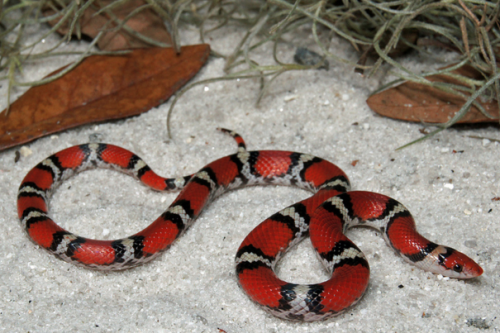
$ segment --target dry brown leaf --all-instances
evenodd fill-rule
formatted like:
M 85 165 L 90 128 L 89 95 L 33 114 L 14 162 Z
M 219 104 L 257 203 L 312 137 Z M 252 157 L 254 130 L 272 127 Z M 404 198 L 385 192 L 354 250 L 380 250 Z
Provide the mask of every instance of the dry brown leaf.
M 51 83 L 31 88 L 10 106 L 9 114 L 4 111 L 0 116 L 4 119 L 0 122 L 0 150 L 24 143 L 49 134 L 88 123 L 122 118 L 140 114 L 165 101 L 197 73 L 209 57 L 210 47 L 206 44 L 182 47 L 180 55 L 170 48 L 155 48 L 137 49 L 124 56 L 92 56 L 87 58 L 72 71 Z
M 370 108 L 376 112 L 384 116 L 397 119 L 416 122 L 435 123 L 444 123 L 451 119 L 460 109 L 466 101 L 465 99 L 450 93 L 447 93 L 432 87 L 412 82 L 407 82 L 397 86 L 383 91 L 368 98 L 367 103 Z M 484 115 L 473 105 L 471 109 L 458 123 L 498 122 L 499 118 L 499 111 L 497 101 L 483 102 L 479 99 L 476 99 L 493 118 L 489 118 Z M 453 72 L 455 73 L 477 79 L 482 79 L 479 73 L 473 68 L 469 66 L 464 66 Z M 432 81 L 436 81 L 456 84 L 460 84 L 458 81 L 444 75 L 436 75 L 426 78 Z
M 99 0 L 94 2 L 92 6 L 86 9 L 83 13 L 79 21 L 82 33 L 92 39 L 104 28 L 107 30 L 100 39 L 97 44 L 100 49 L 111 51 L 127 49 L 150 47 L 151 45 L 144 42 L 123 29 L 115 30 L 118 25 L 105 12 L 95 15 L 97 12 L 96 8 L 104 8 L 115 0 Z M 137 13 L 127 20 L 126 25 L 132 29 L 151 39 L 170 45 L 172 44 L 170 34 L 168 33 L 162 20 L 153 10 L 148 8 Z M 147 3 L 142 0 L 132 0 L 121 5 L 114 7 L 110 10 L 118 19 L 123 20 L 133 11 Z M 64 36 L 69 32 L 69 22 L 67 21 L 56 31 Z M 52 9 L 45 9 L 42 13 L 46 16 L 54 15 L 56 12 Z M 60 19 L 49 21 L 50 25 L 54 26 Z

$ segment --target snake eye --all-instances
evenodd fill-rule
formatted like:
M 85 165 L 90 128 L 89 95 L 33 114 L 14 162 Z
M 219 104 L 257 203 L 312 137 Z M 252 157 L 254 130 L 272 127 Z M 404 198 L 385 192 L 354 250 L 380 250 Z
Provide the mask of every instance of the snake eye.
M 458 264 L 457 264 L 453 267 L 453 271 L 458 272 L 456 273 L 461 273 L 463 269 L 463 266 Z

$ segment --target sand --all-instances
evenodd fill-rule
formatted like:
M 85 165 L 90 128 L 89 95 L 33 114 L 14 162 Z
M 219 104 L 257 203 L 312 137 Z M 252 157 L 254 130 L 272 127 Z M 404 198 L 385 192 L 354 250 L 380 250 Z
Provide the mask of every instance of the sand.
M 500 202 L 491 199 L 500 196 L 500 175 L 497 170 L 500 145 L 495 141 L 472 139 L 470 135 L 499 138 L 497 125 L 453 128 L 401 151 L 395 149 L 421 136 L 422 124 L 408 123 L 380 117 L 368 108 L 364 100 L 385 80 L 385 71 L 366 79 L 354 73 L 351 67 L 330 62 L 330 69 L 285 73 L 275 80 L 259 105 L 255 106 L 260 83 L 257 79 L 219 82 L 195 87 L 179 99 L 172 116 L 172 140 L 167 140 L 165 121 L 171 100 L 137 117 L 101 124 L 84 126 L 40 139 L 25 145 L 31 154 L 15 162 L 16 147 L 0 153 L 0 330 L 7 332 L 288 332 L 495 332 L 499 330 L 498 315 L 500 268 L 499 260 Z M 482 277 L 468 281 L 453 280 L 414 268 L 393 253 L 376 231 L 365 229 L 352 230 L 348 235 L 365 253 L 371 265 L 370 284 L 364 297 L 354 308 L 330 320 L 312 323 L 289 322 L 269 315 L 249 299 L 238 286 L 234 266 L 234 256 L 241 241 L 258 223 L 279 210 L 311 195 L 302 189 L 281 187 L 253 187 L 227 193 L 209 205 L 195 224 L 158 259 L 137 268 L 115 272 L 96 272 L 63 262 L 32 243 L 21 228 L 16 213 L 17 188 L 28 171 L 46 157 L 62 149 L 94 139 L 122 146 L 138 154 L 159 174 L 170 177 L 191 174 L 215 159 L 235 152 L 236 147 L 232 139 L 216 131 L 217 126 L 239 131 L 250 149 L 278 149 L 309 153 L 337 163 L 350 177 L 353 189 L 379 192 L 401 201 L 414 215 L 420 232 L 435 242 L 453 247 L 469 255 L 485 269 Z M 51 200 L 50 214 L 61 226 L 84 237 L 114 239 L 134 234 L 147 226 L 167 208 L 177 194 L 153 192 L 129 176 L 108 170 L 95 170 L 82 173 L 62 184 Z M 327 278 L 307 239 L 287 254 L 280 264 L 279 277 L 297 283 L 319 282 Z M 243 32 L 233 29 L 215 35 L 212 40 L 214 47 L 227 53 Z M 61 59 L 26 66 L 25 79 L 39 78 L 61 65 Z M 437 66 L 450 56 L 436 52 L 436 59 L 413 55 L 404 64 L 415 69 Z M 224 61 L 211 57 L 194 81 L 223 75 Z M 293 39 L 277 53 L 285 60 L 292 61 L 295 46 L 313 47 L 312 38 Z M 337 54 L 354 59 L 356 55 L 347 43 L 334 39 L 330 49 Z M 187 31 L 183 37 L 185 43 L 198 43 L 195 31 Z M 260 61 L 270 54 L 272 48 L 268 46 L 254 57 Z M 1 87 L 2 109 L 6 102 L 6 82 Z M 84 48 L 83 42 L 65 46 L 69 48 Z M 16 89 L 14 98 L 23 92 Z

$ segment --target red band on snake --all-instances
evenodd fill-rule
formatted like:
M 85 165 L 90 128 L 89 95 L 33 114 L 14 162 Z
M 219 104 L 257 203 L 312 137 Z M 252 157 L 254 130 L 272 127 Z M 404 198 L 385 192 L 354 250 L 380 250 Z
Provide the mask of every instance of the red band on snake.
M 269 312 L 284 319 L 310 321 L 325 319 L 340 313 L 357 302 L 366 290 L 369 278 L 369 265 L 360 249 L 345 236 L 344 231 L 355 226 L 367 226 L 379 230 L 388 244 L 408 262 L 422 269 L 454 278 L 467 279 L 482 275 L 482 268 L 463 253 L 427 240 L 417 232 L 410 212 L 399 202 L 381 194 L 357 191 L 349 192 L 349 181 L 344 172 L 335 165 L 318 157 L 300 153 L 283 151 L 247 151 L 243 139 L 236 133 L 221 128 L 238 142 L 238 152 L 212 162 L 193 175 L 180 178 L 163 178 L 154 173 L 141 158 L 122 148 L 107 144 L 87 144 L 71 147 L 48 157 L 29 172 L 20 185 L 18 196 L 18 212 L 22 225 L 32 240 L 58 257 L 74 264 L 100 270 L 120 270 L 148 262 L 164 251 L 189 227 L 211 200 L 229 190 L 252 185 L 292 185 L 315 193 L 311 197 L 288 207 L 270 217 L 260 224 L 244 239 L 236 254 L 236 270 L 240 285 L 250 298 L 264 307 Z M 48 201 L 52 191 L 64 180 L 81 171 L 96 167 L 113 169 L 132 175 L 151 188 L 161 191 L 182 190 L 170 207 L 147 228 L 129 237 L 117 240 L 93 240 L 77 236 L 58 226 L 48 215 Z M 332 275 L 330 279 L 320 284 L 300 285 L 281 281 L 274 272 L 274 267 L 282 254 L 308 234 L 321 262 Z

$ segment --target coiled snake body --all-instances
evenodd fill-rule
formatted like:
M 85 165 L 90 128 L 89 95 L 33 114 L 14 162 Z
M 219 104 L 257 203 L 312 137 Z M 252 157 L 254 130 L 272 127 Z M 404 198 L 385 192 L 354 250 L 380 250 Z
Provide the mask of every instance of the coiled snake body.
M 236 271 L 240 285 L 250 298 L 278 317 L 293 320 L 314 321 L 337 315 L 360 299 L 367 287 L 369 278 L 369 266 L 363 253 L 343 234 L 347 229 L 360 225 L 372 227 L 380 231 L 387 243 L 408 262 L 422 269 L 454 278 L 465 279 L 482 275 L 482 269 L 470 258 L 454 249 L 431 242 L 417 232 L 410 212 L 399 202 L 381 194 L 359 191 L 349 192 L 349 181 L 343 171 L 328 161 L 306 154 L 283 151 L 247 151 L 243 139 L 236 133 L 221 128 L 238 142 L 238 152 L 212 162 L 193 175 L 180 178 L 164 178 L 155 174 L 142 159 L 125 149 L 107 144 L 86 144 L 68 148 L 49 157 L 33 168 L 21 182 L 18 195 L 18 214 L 23 227 L 32 240 L 58 257 L 74 264 L 100 270 L 119 270 L 142 264 L 156 257 L 165 250 L 189 227 L 211 200 L 229 190 L 251 185 L 292 185 L 314 192 L 313 196 L 290 206 L 273 215 L 260 224 L 244 239 L 236 254 Z M 93 240 L 77 236 L 59 227 L 48 215 L 48 201 L 52 190 L 64 180 L 81 171 L 94 167 L 115 169 L 133 176 L 149 187 L 161 191 L 181 191 L 169 208 L 148 227 L 132 236 L 117 240 Z M 279 279 L 273 270 L 281 255 L 308 234 L 321 262 L 333 276 L 323 283 L 307 285 L 292 284 Z

